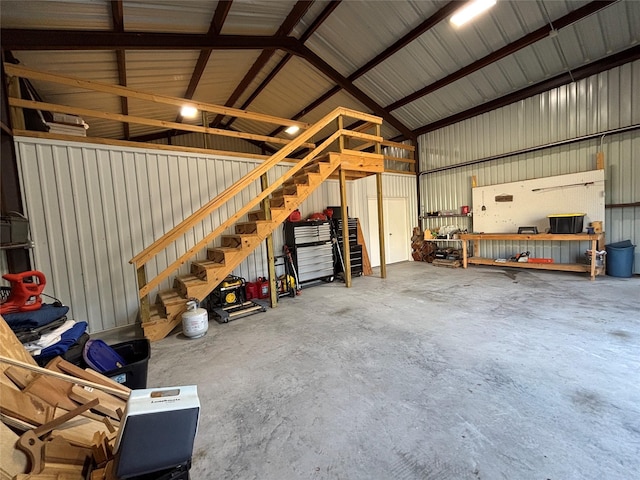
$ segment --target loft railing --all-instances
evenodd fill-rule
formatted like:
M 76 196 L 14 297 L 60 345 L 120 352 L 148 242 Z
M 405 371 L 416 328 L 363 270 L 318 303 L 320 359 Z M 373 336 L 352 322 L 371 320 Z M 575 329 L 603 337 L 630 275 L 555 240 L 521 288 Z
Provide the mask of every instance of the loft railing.
M 146 277 L 140 269 L 153 258 L 180 237 L 192 227 L 224 205 L 236 195 L 253 183 L 319 132 L 337 120 L 342 124 L 341 117 L 347 117 L 375 123 L 379 126 L 383 122 L 380 118 L 352 110 L 339 107 L 324 117 L 237 182 L 224 191 L 133 258 L 130 263 L 134 264 L 139 274 L 139 279 Z M 383 139 L 379 136 L 339 128 L 324 141 L 268 187 L 238 210 L 170 265 L 151 280 L 143 280 L 144 285 L 140 285 L 139 295 L 141 299 L 147 295 L 165 279 L 205 248 L 211 242 L 258 205 L 285 182 L 321 154 L 342 137 L 377 143 Z

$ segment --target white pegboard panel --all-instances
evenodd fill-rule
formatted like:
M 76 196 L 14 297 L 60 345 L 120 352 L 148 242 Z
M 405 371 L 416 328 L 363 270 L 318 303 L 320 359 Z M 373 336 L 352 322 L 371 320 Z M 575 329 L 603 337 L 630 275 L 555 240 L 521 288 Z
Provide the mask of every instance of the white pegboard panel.
M 549 227 L 548 215 L 557 214 L 585 214 L 584 229 L 593 221 L 602 221 L 604 228 L 605 212 L 605 182 L 604 169 L 540 178 L 516 182 L 504 183 L 472 188 L 474 229 L 478 232 L 497 233 L 516 233 L 519 227 L 534 226 L 542 233 Z M 512 201 L 497 201 L 496 197 L 513 196 Z

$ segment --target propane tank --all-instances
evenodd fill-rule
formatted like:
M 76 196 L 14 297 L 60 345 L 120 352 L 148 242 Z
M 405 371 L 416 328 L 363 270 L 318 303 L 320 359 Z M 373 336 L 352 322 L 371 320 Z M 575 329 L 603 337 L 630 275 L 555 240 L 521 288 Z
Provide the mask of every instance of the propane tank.
M 208 329 L 208 312 L 203 308 L 198 308 L 198 302 L 194 300 L 190 300 L 187 304 L 187 310 L 182 315 L 182 321 L 183 333 L 186 337 L 194 339 L 204 336 Z

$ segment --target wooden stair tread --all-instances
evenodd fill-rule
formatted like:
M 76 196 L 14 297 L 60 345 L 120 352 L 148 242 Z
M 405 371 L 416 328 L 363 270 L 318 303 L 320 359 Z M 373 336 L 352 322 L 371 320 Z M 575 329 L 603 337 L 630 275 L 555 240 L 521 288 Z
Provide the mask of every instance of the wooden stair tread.
M 177 305 L 183 303 L 184 299 L 176 289 L 162 291 L 158 293 L 158 302 L 162 303 L 162 305 L 166 306 Z M 153 309 L 153 306 L 149 307 Z
M 184 284 L 194 284 L 198 285 L 199 284 L 206 285 L 207 283 L 208 282 L 202 280 L 198 277 L 190 274 L 185 274 L 187 275 L 181 275 L 176 277 L 176 281 L 177 280 Z
M 192 262 L 192 265 L 195 265 L 200 266 L 204 268 L 210 269 L 215 268 L 222 268 L 225 266 L 221 264 L 220 263 L 209 260 L 199 260 L 197 261 Z
M 241 246 L 235 247 L 230 247 L 221 246 L 217 247 L 212 247 L 208 248 L 208 251 L 215 252 L 231 252 L 231 253 L 240 251 L 242 248 Z

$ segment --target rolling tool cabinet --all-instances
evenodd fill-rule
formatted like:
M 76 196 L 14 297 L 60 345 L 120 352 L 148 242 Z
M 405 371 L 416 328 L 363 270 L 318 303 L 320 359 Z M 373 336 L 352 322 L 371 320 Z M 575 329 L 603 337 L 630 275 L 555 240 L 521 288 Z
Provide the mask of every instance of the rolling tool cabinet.
M 350 252 L 350 256 L 351 272 L 352 276 L 359 276 L 363 274 L 363 260 L 362 245 L 357 244 L 357 238 L 358 218 L 348 218 L 348 237 Z M 334 227 L 339 245 L 341 254 L 344 255 L 344 232 L 341 218 L 333 218 Z M 336 273 L 341 273 L 343 270 L 342 263 L 336 255 L 335 264 L 335 269 Z
M 331 238 L 331 227 L 328 220 L 312 220 L 297 222 L 284 222 L 285 242 L 291 251 L 294 264 L 300 284 L 316 280 L 332 281 L 334 276 L 333 249 Z

